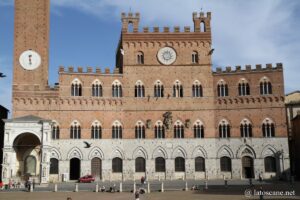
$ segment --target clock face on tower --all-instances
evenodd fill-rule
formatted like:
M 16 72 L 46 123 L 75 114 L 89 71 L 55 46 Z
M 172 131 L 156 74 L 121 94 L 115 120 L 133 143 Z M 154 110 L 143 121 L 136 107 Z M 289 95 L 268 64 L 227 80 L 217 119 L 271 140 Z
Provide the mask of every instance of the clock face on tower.
M 170 65 L 175 62 L 176 58 L 176 53 L 174 49 L 170 47 L 165 47 L 161 48 L 158 52 L 157 55 L 159 62 L 165 65 Z
M 26 70 L 34 70 L 40 66 L 41 64 L 41 56 L 36 52 L 32 50 L 26 50 L 28 51 L 24 51 L 20 56 L 19 61 L 21 66 Z

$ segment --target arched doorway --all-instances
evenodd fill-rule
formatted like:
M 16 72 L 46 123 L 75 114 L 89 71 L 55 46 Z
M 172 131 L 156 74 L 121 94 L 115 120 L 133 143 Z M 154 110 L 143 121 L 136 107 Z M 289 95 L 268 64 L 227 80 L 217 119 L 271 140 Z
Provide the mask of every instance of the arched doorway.
M 248 156 L 244 156 L 243 158 L 242 156 L 242 168 L 243 178 L 254 178 L 254 169 L 253 160 L 252 158 Z
M 25 167 L 25 174 L 26 174 L 34 176 L 36 175 L 36 158 L 34 156 L 30 155 L 31 156 L 27 156 L 25 160 L 24 167 L 25 165 L 24 169 Z
M 91 161 L 91 172 L 93 176 L 94 176 L 96 180 L 98 179 L 102 179 L 102 162 L 100 158 L 95 157 L 95 159 L 94 157 Z
M 70 161 L 70 180 L 78 180 L 80 177 L 80 170 L 81 170 L 80 166 L 81 162 L 80 159 L 76 158 L 72 158 Z

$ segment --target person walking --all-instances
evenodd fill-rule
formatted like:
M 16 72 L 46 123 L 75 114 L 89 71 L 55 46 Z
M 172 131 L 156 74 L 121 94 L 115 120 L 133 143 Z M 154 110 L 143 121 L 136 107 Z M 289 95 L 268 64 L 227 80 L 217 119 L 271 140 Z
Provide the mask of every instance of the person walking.
M 138 189 L 135 193 L 135 200 L 139 200 L 139 192 Z

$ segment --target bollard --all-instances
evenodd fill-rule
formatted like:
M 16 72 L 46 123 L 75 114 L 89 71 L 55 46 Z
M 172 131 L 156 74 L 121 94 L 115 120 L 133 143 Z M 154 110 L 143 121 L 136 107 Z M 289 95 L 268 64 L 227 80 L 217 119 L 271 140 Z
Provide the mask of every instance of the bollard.
M 33 184 L 30 184 L 30 192 L 33 192 Z
M 99 189 L 98 184 L 98 182 L 95 187 L 95 192 L 98 193 Z
M 205 188 L 207 191 L 208 187 L 208 181 L 205 181 Z
M 133 189 L 133 193 L 137 192 L 136 191 L 136 183 L 134 181 Z
M 162 181 L 161 186 L 161 192 L 164 192 L 164 183 Z
M 228 183 L 226 179 L 224 180 L 224 184 L 227 188 L 228 184 Z
M 150 193 L 150 184 L 148 180 L 147 185 L 147 192 Z
M 57 184 L 55 184 L 54 187 L 54 192 L 57 192 Z
M 188 184 L 189 183 L 185 182 L 185 191 L 188 191 Z
M 123 192 L 122 187 L 122 182 L 120 182 L 119 190 L 121 194 L 122 190 Z
M 75 191 L 73 192 L 78 192 L 78 184 L 76 182 L 75 187 Z

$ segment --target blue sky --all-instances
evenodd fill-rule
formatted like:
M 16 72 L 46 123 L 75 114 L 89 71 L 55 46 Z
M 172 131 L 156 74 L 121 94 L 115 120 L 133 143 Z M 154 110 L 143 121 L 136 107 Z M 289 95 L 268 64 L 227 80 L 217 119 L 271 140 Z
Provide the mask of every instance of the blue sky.
M 213 56 L 213 66 L 223 66 L 250 65 L 282 62 L 284 64 L 285 88 L 286 93 L 300 89 L 299 67 L 300 63 L 300 0 L 254 0 L 248 1 L 226 0 L 196 0 L 163 0 L 83 0 L 51 0 L 50 47 L 50 72 L 49 83 L 53 84 L 58 81 L 58 69 L 59 65 L 68 66 L 90 66 L 94 67 L 99 66 L 103 68 L 108 67 L 113 68 L 115 64 L 115 53 L 120 34 L 121 25 L 120 18 L 121 12 L 141 12 L 141 19 L 140 26 L 161 26 L 192 26 L 192 11 L 212 11 L 213 48 L 215 48 Z M 5 73 L 8 77 L 0 80 L 0 104 L 11 109 L 11 90 L 13 43 L 13 23 L 14 9 L 12 0 L 0 0 L 0 71 Z

